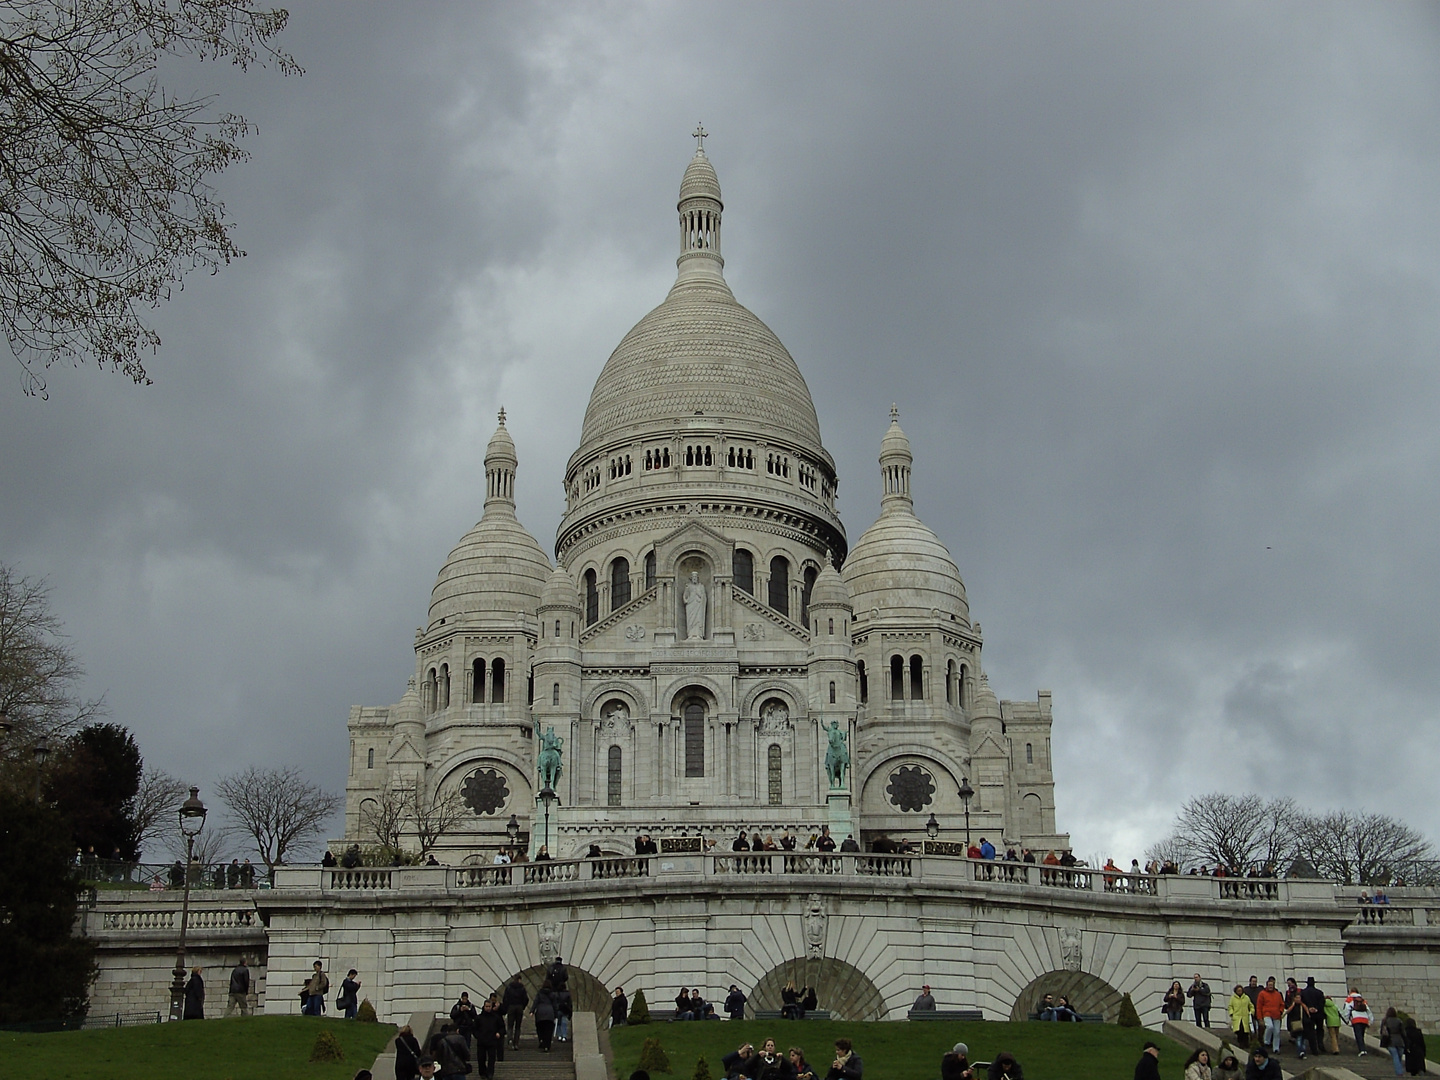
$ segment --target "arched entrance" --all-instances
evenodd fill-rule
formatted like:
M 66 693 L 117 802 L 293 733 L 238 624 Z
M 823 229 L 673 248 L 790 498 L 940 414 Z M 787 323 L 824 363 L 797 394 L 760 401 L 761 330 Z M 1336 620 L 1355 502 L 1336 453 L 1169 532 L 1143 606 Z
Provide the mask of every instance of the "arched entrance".
M 863 972 L 846 962 L 827 957 L 823 958 L 798 958 L 781 963 L 759 979 L 748 996 L 747 1015 L 753 1016 L 756 1010 L 779 1010 L 782 1005 L 781 991 L 792 979 L 797 987 L 813 986 L 816 990 L 819 1009 L 829 1009 L 835 1019 L 851 1021 L 867 1021 L 884 1019 L 885 1013 L 884 999 L 875 985 Z
M 611 994 L 600 981 L 589 973 L 567 963 L 567 988 L 572 996 L 573 1012 L 590 1011 L 602 1019 L 609 1019 Z M 519 977 L 532 1001 L 544 978 L 549 966 L 537 965 L 519 972 Z M 505 982 L 494 991 L 503 998 L 505 989 L 511 980 Z M 532 1023 L 527 1012 L 527 1026 Z
M 1109 984 L 1096 976 L 1083 972 L 1058 970 L 1045 973 L 1034 980 L 1022 990 L 1011 1010 L 1011 1021 L 1025 1021 L 1036 1009 L 1044 995 L 1065 996 L 1077 1012 L 1101 1014 L 1105 1023 L 1118 1022 L 1122 994 Z

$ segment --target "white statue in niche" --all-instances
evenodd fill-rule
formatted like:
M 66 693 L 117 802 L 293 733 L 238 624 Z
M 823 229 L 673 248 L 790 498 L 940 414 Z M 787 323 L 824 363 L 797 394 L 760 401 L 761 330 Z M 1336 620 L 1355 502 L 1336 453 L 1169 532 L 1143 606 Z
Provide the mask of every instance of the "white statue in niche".
M 706 589 L 700 581 L 698 572 L 692 571 L 682 597 L 684 605 L 686 625 L 686 640 L 702 640 L 705 635 Z

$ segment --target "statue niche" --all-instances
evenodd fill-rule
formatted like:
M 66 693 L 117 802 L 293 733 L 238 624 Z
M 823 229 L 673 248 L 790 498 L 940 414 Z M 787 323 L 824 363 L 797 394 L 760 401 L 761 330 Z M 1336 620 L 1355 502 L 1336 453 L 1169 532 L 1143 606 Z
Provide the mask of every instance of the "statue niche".
M 700 557 L 690 556 L 680 560 L 677 574 L 679 599 L 678 637 L 682 640 L 698 641 L 707 639 L 710 618 L 709 603 L 711 577 L 708 565 Z

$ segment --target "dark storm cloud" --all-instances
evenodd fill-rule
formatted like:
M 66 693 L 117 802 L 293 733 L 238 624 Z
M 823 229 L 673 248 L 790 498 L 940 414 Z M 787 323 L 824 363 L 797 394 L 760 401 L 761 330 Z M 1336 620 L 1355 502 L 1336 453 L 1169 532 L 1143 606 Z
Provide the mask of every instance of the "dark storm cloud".
M 407 647 L 444 554 L 480 513 L 482 451 L 503 401 L 520 451 L 520 516 L 547 548 L 561 512 L 560 482 L 595 374 L 624 331 L 662 297 L 673 272 L 675 191 L 696 119 L 704 119 L 726 196 L 726 270 L 738 297 L 777 330 L 805 371 L 842 478 L 841 505 L 853 543 L 877 513 L 876 451 L 892 399 L 916 448 L 917 509 L 955 553 L 986 636 L 986 667 L 1002 697 L 1054 690 L 1059 817 L 1083 853 L 1138 854 L 1184 795 L 1225 786 L 1400 812 L 1440 837 L 1440 821 L 1408 796 L 1436 768 L 1437 432 L 1437 26 L 1433 7 L 1291 6 L 435 6 L 301 6 L 285 36 L 307 75 L 219 75 L 222 101 L 258 122 L 253 159 L 220 179 L 246 260 L 188 288 L 157 314 L 165 342 L 144 392 L 88 370 L 56 372 L 48 405 L 0 394 L 0 556 L 50 578 L 92 678 L 156 762 L 204 782 L 244 762 L 297 761 L 337 788 L 344 781 L 347 705 L 394 702 L 411 670 Z

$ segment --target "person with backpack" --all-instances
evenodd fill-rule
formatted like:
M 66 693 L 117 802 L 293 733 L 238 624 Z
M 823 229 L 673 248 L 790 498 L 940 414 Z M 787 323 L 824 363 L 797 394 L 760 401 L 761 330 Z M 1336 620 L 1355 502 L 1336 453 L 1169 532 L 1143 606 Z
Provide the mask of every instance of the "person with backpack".
M 1352 987 L 1341 1011 L 1342 1018 L 1350 1024 L 1357 1046 L 1358 1052 L 1357 1056 L 1367 1056 L 1365 1036 L 1372 1017 L 1365 1000 L 1356 987 Z
M 571 1019 L 573 1011 L 573 1001 L 570 991 L 562 986 L 555 991 L 553 996 L 556 1010 L 556 1039 L 561 1042 L 570 1042 Z
M 1381 1025 L 1380 1045 L 1390 1053 L 1396 1077 L 1404 1074 L 1404 1055 L 1406 1047 L 1404 1025 L 1398 1016 L 1396 1008 L 1392 1006 L 1387 1009 Z
M 506 988 L 502 1002 L 507 1021 L 510 1049 L 519 1050 L 522 1025 L 525 1011 L 531 1000 L 517 973 Z
M 343 1013 L 345 1019 L 355 1019 L 358 1012 L 360 982 L 356 977 L 357 969 L 350 969 L 342 984 L 335 1003 L 337 1010 Z
M 437 1065 L 437 1076 L 445 1080 L 462 1080 L 470 1071 L 470 1053 L 466 1042 L 452 1024 L 443 1024 L 441 1030 L 431 1041 L 429 1050 Z

